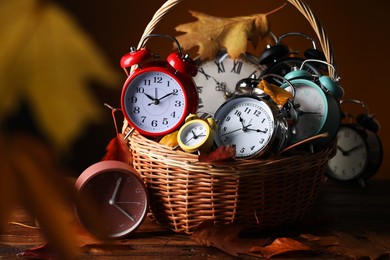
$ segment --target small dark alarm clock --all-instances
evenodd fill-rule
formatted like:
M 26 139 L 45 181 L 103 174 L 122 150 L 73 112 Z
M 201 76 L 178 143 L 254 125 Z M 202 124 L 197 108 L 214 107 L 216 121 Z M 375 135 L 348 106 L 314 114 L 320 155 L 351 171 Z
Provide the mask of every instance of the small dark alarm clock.
M 379 130 L 379 123 L 375 120 L 374 115 L 370 114 L 369 113 L 367 105 L 363 102 L 358 100 L 349 99 L 347 100 L 341 100 L 341 103 L 354 103 L 359 104 L 365 109 L 365 113 L 355 116 L 344 113 L 344 121 L 339 130 L 337 136 L 337 151 L 335 156 L 328 162 L 326 174 L 329 178 L 342 182 L 359 182 L 363 187 L 365 181 L 373 177 L 380 167 L 383 157 L 383 149 L 381 141 L 377 133 Z
M 108 235 L 111 238 L 122 238 L 134 232 L 142 223 L 148 211 L 148 194 L 147 189 L 135 170 L 129 165 L 120 161 L 108 160 L 96 163 L 87 168 L 77 179 L 75 183 L 75 188 L 79 194 L 89 200 L 99 214 L 98 216 L 104 225 L 102 228 L 103 234 L 93 228 L 88 220 L 86 220 L 76 206 L 76 215 L 81 225 L 92 234 L 100 237 Z

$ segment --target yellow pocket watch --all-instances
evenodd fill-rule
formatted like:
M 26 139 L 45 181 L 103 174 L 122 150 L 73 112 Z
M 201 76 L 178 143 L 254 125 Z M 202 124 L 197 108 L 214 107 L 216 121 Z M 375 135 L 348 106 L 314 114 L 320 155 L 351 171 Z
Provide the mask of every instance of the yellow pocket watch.
M 214 129 L 215 123 L 212 118 L 202 119 L 195 114 L 191 114 L 186 117 L 185 123 L 180 129 L 177 136 L 178 143 L 182 150 L 186 152 L 192 153 L 198 151 L 208 151 L 213 146 L 214 134 Z

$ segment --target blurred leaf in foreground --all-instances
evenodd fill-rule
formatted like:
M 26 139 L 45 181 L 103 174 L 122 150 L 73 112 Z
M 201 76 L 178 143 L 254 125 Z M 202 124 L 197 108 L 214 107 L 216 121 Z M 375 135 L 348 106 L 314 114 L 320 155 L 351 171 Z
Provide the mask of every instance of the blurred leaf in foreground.
M 53 1 L 47 0 L 2 0 L 0 4 L 0 82 L 3 82 L 0 86 L 0 122 L 8 115 L 17 110 L 21 101 L 27 101 L 35 119 L 42 130 L 58 148 L 66 148 L 69 143 L 82 132 L 83 128 L 90 122 L 97 122 L 100 118 L 102 109 L 88 89 L 88 84 L 94 81 L 106 86 L 115 86 L 118 82 L 119 76 L 111 66 L 89 36 L 84 32 L 76 22 L 74 18 Z

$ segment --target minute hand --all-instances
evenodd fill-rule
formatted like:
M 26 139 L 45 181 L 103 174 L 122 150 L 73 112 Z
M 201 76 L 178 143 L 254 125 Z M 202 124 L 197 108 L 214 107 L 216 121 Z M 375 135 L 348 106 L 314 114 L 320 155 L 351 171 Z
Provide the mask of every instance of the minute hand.
M 170 92 L 172 93 L 169 93 L 165 95 L 158 99 L 158 101 L 159 101 L 169 96 L 174 94 L 174 92 Z
M 263 133 L 267 133 L 268 131 L 268 129 L 262 130 L 258 129 L 246 128 L 246 130 L 250 131 L 254 131 Z

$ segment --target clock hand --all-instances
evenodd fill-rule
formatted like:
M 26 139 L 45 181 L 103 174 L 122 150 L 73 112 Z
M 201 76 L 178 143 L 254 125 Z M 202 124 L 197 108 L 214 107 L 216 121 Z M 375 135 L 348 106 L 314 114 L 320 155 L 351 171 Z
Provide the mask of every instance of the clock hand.
M 132 221 L 135 221 L 135 219 L 131 216 L 123 209 L 119 206 L 117 204 L 113 203 L 111 204 L 110 202 L 110 205 L 114 206 L 116 208 L 128 218 Z
M 338 145 L 337 144 L 337 149 L 341 151 L 342 153 L 346 153 L 346 152 L 343 148 Z
M 219 136 L 221 137 L 232 133 L 236 132 L 240 130 L 242 130 L 242 128 L 241 128 L 234 130 L 227 133 L 225 133 Z
M 316 112 L 302 111 L 301 110 L 297 113 L 300 115 L 321 115 L 321 113 L 320 112 Z
M 144 93 L 148 99 L 152 100 L 152 102 L 147 104 L 149 105 L 148 106 L 152 105 L 153 104 L 157 105 L 159 102 L 160 101 L 156 98 L 154 98 L 146 93 Z M 157 89 L 158 88 L 154 89 L 157 90 Z
M 259 132 L 263 133 L 267 133 L 268 131 L 268 129 L 264 130 L 256 129 L 246 128 L 246 130 Z
M 172 93 L 169 93 L 158 99 L 156 100 L 160 101 L 165 98 L 169 96 L 174 94 L 174 92 L 170 92 Z
M 115 202 L 115 204 L 132 204 L 141 205 L 141 202 Z
M 362 147 L 363 145 L 364 144 L 360 144 L 344 152 L 350 154 L 352 152 Z
M 109 205 L 110 203 L 111 205 L 115 203 L 116 197 L 122 180 L 122 178 L 118 178 L 117 182 L 112 195 L 109 201 Z

